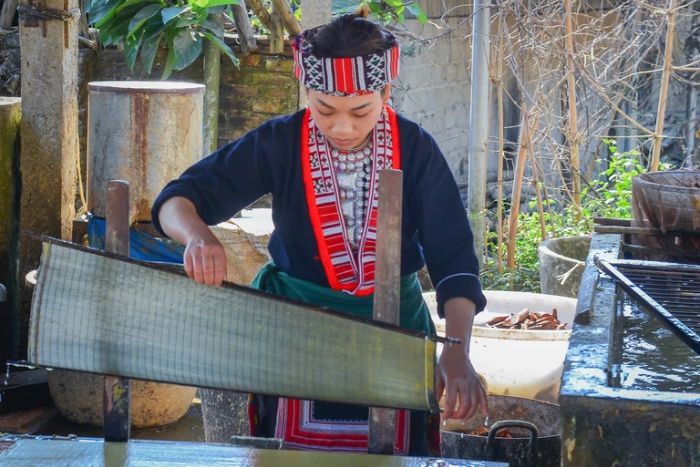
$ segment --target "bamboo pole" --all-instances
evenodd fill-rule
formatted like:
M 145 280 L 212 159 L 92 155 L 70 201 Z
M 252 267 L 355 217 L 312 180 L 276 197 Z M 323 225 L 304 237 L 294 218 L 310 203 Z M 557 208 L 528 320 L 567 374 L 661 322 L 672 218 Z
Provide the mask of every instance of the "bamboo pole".
M 269 52 L 272 54 L 282 54 L 284 51 L 284 24 L 282 15 L 278 8 L 273 4 L 271 16 L 271 24 L 269 40 Z
M 497 79 L 496 83 L 497 97 L 498 125 L 498 155 L 497 178 L 497 211 L 496 215 L 497 221 L 496 225 L 497 235 L 497 269 L 499 273 L 503 273 L 503 187 L 503 164 L 505 160 L 504 147 L 504 124 L 503 89 L 503 58 L 502 54 L 503 40 L 500 28 L 501 22 L 499 21 L 498 36 L 499 34 L 498 51 L 496 59 L 497 69 Z
M 218 127 L 220 83 L 221 50 L 210 41 L 205 41 L 204 48 L 203 73 L 205 89 L 203 105 L 203 112 L 204 116 L 203 125 L 203 154 L 209 154 L 218 148 Z M 221 23 L 223 19 L 221 15 L 216 15 L 214 21 Z
M 272 31 L 272 19 L 270 14 L 265 8 L 260 0 L 245 0 L 246 5 L 250 8 L 263 25 L 266 28 L 270 31 Z
M 244 2 L 241 2 L 232 6 L 233 17 L 237 30 L 239 36 L 242 53 L 246 55 L 252 51 L 256 51 L 258 47 L 254 32 L 248 16 L 248 13 Z
M 663 69 L 661 79 L 661 85 L 656 120 L 656 124 L 653 139 L 653 147 L 649 170 L 653 172 L 658 170 L 660 159 L 661 146 L 663 138 L 664 122 L 669 86 L 669 82 L 672 71 L 673 38 L 675 31 L 675 20 L 676 16 L 675 5 L 675 0 L 669 0 L 667 31 L 666 32 Z
M 573 20 L 572 17 L 572 0 L 564 0 L 566 37 L 565 38 L 566 50 L 567 72 L 566 74 L 567 82 L 569 117 L 567 128 L 567 137 L 570 149 L 571 170 L 572 182 L 573 200 L 575 205 L 579 207 L 580 201 L 580 171 L 579 148 L 579 140 L 577 116 L 576 101 L 576 88 L 574 72 Z
M 523 101 L 521 108 L 522 114 L 522 118 L 519 141 L 519 146 L 515 172 L 514 177 L 508 230 L 507 253 L 507 269 L 512 270 L 516 267 L 515 258 L 515 252 L 516 234 L 520 209 L 521 192 L 524 173 L 525 163 L 527 156 L 526 150 L 527 140 L 526 122 L 529 117 L 526 103 Z
M 531 130 L 528 120 L 523 120 L 526 128 L 525 135 L 526 133 L 528 154 L 532 168 L 532 178 L 535 191 L 540 224 L 542 241 L 546 240 L 547 236 L 544 215 L 544 211 L 541 192 L 538 181 L 539 179 L 538 174 L 538 170 L 534 153 L 534 147 L 532 142 L 534 129 Z
M 300 26 L 293 13 L 287 0 L 272 0 L 273 5 L 274 5 L 281 16 L 285 27 L 290 37 L 298 35 L 301 31 Z

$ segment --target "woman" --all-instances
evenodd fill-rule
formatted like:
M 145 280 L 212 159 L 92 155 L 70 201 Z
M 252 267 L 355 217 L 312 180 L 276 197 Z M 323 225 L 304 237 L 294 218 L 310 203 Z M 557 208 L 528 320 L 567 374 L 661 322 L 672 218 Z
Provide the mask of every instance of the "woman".
M 293 42 L 296 75 L 307 90 L 309 107 L 292 115 L 271 120 L 191 167 L 178 179 L 167 185 L 153 205 L 153 218 L 158 229 L 185 245 L 184 262 L 186 273 L 198 283 L 219 286 L 226 276 L 226 260 L 223 248 L 208 226 L 225 220 L 266 193 L 272 193 L 274 230 L 268 246 L 273 262 L 262 269 L 252 285 L 263 290 L 319 305 L 332 304 L 336 310 L 371 318 L 374 271 L 378 171 L 387 167 L 404 171 L 401 261 L 401 326 L 425 332 L 435 332 L 414 273 L 426 263 L 436 290 L 439 314 L 446 318 L 446 335 L 461 339 L 462 345 L 445 346 L 437 366 L 438 398 L 444 393 L 444 417 L 469 419 L 479 408 L 486 410 L 486 395 L 467 355 L 473 315 L 484 308 L 472 236 L 454 179 L 435 141 L 419 126 L 394 112 L 388 105 L 391 92 L 390 81 L 398 75 L 399 45 L 394 35 L 364 18 L 366 11 L 337 18 L 329 24 L 303 32 Z M 258 397 L 252 434 L 283 438 L 286 447 L 367 451 L 367 407 L 268 397 Z M 427 455 L 429 423 L 426 413 L 399 411 L 396 453 Z

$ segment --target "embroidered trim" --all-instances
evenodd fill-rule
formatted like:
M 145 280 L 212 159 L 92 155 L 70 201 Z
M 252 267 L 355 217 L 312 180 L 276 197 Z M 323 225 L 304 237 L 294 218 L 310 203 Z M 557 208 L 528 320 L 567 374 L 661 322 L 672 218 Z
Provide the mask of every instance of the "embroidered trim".
M 295 67 L 295 75 L 305 87 L 326 93 L 339 95 L 360 94 L 379 91 L 388 83 L 398 76 L 399 70 L 400 47 L 396 38 L 393 34 L 387 32 L 393 45 L 386 51 L 353 57 L 325 58 L 317 57 L 313 52 L 313 45 L 306 39 L 316 34 L 317 28 L 305 31 L 293 39 L 292 45 Z
M 376 245 L 376 230 L 378 199 L 378 170 L 388 168 L 400 169 L 400 158 L 397 117 L 393 109 L 386 107 L 372 134 L 373 142 L 372 164 L 369 190 L 368 211 L 365 216 L 363 229 L 356 257 L 347 238 L 349 234 L 343 220 L 336 177 L 333 170 L 329 144 L 314 123 L 307 108 L 302 124 L 301 162 L 307 201 L 307 206 L 315 236 L 320 258 L 331 289 L 346 291 L 355 295 L 364 296 L 374 292 L 374 269 Z
M 285 398 L 279 398 L 275 433 L 275 437 L 283 439 L 284 448 L 297 448 L 301 449 L 366 452 L 368 445 L 368 421 L 351 421 L 318 419 L 313 416 L 314 401 Z M 404 455 L 408 453 L 410 434 L 410 412 L 406 410 L 397 410 L 397 429 L 394 448 L 397 455 Z
M 455 277 L 462 276 L 471 276 L 477 279 L 478 280 L 480 284 L 480 279 L 478 275 L 470 273 L 456 273 L 458 274 L 453 274 L 446 277 L 439 281 L 435 287 L 436 291 L 440 286 L 443 283 L 447 280 Z

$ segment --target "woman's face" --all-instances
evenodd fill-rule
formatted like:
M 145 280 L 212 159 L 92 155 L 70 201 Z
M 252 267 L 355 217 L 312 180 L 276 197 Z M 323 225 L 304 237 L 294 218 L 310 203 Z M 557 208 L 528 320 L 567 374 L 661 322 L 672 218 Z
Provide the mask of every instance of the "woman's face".
M 377 92 L 366 95 L 344 96 L 334 96 L 313 90 L 308 90 L 308 103 L 311 114 L 319 129 L 335 148 L 343 150 L 348 150 L 361 145 L 379 120 L 382 110 L 390 95 L 390 87 L 388 84 L 383 93 Z

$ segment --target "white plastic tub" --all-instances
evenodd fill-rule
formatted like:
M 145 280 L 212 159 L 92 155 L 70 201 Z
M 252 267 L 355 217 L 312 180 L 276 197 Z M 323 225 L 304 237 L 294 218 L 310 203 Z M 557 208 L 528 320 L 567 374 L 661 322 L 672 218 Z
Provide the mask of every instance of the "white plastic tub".
M 487 381 L 489 394 L 506 395 L 557 402 L 562 371 L 576 307 L 576 299 L 558 296 L 523 292 L 501 291 L 483 291 L 488 301 L 487 308 L 476 316 L 470 344 L 470 358 L 475 368 Z M 496 315 L 516 313 L 528 307 L 532 312 L 544 312 L 551 313 L 553 308 L 557 309 L 559 320 L 567 324 L 566 330 L 512 330 L 488 328 L 482 324 Z M 424 297 L 429 307 L 439 334 L 444 335 L 444 321 L 437 318 L 435 297 L 434 293 L 425 293 Z

